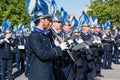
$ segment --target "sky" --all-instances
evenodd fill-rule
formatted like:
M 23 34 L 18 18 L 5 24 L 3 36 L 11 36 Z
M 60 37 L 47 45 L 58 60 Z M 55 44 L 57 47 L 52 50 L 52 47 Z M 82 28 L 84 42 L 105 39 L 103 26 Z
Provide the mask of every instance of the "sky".
M 67 13 L 70 14 L 75 14 L 80 16 L 82 13 L 82 12 L 85 8 L 86 4 L 90 4 L 90 0 L 55 0 L 55 1 L 57 5 L 58 10 L 60 10 L 61 7 L 63 7 L 65 11 L 69 12 Z

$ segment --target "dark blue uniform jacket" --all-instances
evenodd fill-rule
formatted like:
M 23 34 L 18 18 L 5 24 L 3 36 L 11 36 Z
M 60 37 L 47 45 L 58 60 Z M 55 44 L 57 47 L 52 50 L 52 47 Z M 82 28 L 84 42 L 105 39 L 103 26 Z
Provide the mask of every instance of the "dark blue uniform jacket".
M 60 47 L 55 47 L 53 48 L 50 43 L 50 40 L 47 34 L 43 34 L 43 33 L 37 31 L 33 31 L 29 37 L 29 47 L 31 48 L 33 57 L 31 58 L 30 65 L 30 71 L 29 75 L 28 80 L 52 80 L 51 77 L 51 66 L 50 66 L 52 62 L 51 61 L 52 57 L 53 59 L 54 57 L 59 55 L 62 54 L 62 51 Z

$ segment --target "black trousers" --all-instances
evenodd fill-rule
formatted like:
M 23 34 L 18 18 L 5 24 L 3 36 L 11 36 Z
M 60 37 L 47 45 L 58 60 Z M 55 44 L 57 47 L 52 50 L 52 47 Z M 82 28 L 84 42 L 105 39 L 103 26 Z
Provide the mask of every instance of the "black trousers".
M 110 51 L 105 51 L 104 56 L 104 62 L 103 63 L 104 67 L 109 68 L 111 68 L 112 62 L 112 52 Z
M 98 52 L 99 56 L 98 54 L 98 59 L 96 60 L 98 60 L 97 73 L 98 75 L 101 74 L 102 61 L 102 56 L 103 58 L 104 51 L 100 50 Z
M 2 59 L 1 68 L 2 68 L 1 72 L 2 72 L 1 76 L 1 80 L 7 80 L 5 78 L 7 74 L 8 80 L 13 80 L 12 73 L 12 59 Z
M 20 67 L 22 71 L 23 70 L 24 71 L 25 64 L 24 66 L 25 62 L 24 64 L 25 58 L 25 51 L 19 51 L 16 55 L 16 61 L 18 70 Z

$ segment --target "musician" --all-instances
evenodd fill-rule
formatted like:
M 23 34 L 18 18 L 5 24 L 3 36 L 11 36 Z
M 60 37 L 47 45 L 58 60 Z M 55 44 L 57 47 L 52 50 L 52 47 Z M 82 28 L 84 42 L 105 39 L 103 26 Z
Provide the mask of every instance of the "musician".
M 84 63 L 86 63 L 84 65 L 86 66 L 86 70 L 84 67 L 85 76 L 87 76 L 83 78 L 87 78 L 89 80 L 90 78 L 90 80 L 94 79 L 96 75 L 95 74 L 95 66 L 94 59 L 92 55 L 94 54 L 92 53 L 88 53 L 90 52 L 86 53 L 84 56 L 84 61 L 85 59 Z M 90 32 L 90 25 L 89 24 L 87 25 L 83 25 L 81 35 L 80 35 L 83 40 L 83 41 L 87 41 L 91 43 L 92 43 L 92 34 L 90 34 L 89 30 Z M 90 46 L 92 46 L 91 44 Z M 92 49 L 93 49 L 93 48 L 92 47 Z M 93 52 L 93 51 L 92 50 L 92 52 Z
M 51 25 L 52 24 L 50 28 L 52 29 L 49 29 L 50 33 L 51 31 L 50 36 L 52 36 L 52 38 L 56 46 L 58 46 L 60 44 L 59 40 L 55 37 L 56 35 L 60 36 L 61 26 L 62 25 L 58 16 L 54 16 L 52 19 Z M 52 41 L 51 40 L 51 42 L 52 42 Z
M 119 58 L 118 58 L 120 54 L 120 27 L 118 30 L 117 36 L 116 34 L 115 40 L 116 44 L 115 42 L 116 54 L 115 52 L 116 58 L 115 63 L 118 64 L 119 62 Z
M 12 71 L 13 57 L 12 48 L 13 50 L 14 45 L 14 41 L 12 37 L 12 34 L 10 30 L 6 30 L 4 33 L 5 37 L 1 37 L 0 40 L 0 58 L 2 61 L 1 70 L 2 68 L 1 80 L 7 80 L 5 78 L 7 73 L 8 80 L 13 80 Z
M 51 80 L 55 77 L 53 77 L 52 66 L 51 59 L 62 54 L 62 50 L 67 49 L 67 47 L 66 43 L 62 43 L 58 46 L 53 47 L 51 44 L 48 31 L 47 31 L 50 25 L 50 16 L 48 14 L 44 14 L 41 12 L 43 14 L 38 15 L 40 14 L 34 16 L 35 18 L 35 26 L 36 26 L 33 31 L 30 35 L 29 40 L 29 50 L 31 50 L 32 54 L 33 57 L 31 58 L 30 65 L 30 69 L 29 73 L 28 80 Z M 37 74 L 36 72 L 37 70 Z
M 98 56 L 99 58 L 98 51 L 98 47 L 101 42 L 100 40 L 95 33 L 95 28 L 96 26 L 92 24 L 91 23 L 90 29 L 90 33 L 92 37 L 93 41 L 92 42 L 92 46 L 91 44 L 90 48 L 92 52 L 92 55 L 95 66 L 95 70 L 94 68 L 93 71 L 94 73 L 92 74 L 96 76 L 96 72 L 99 65 L 98 64 L 98 58 L 99 60 Z
M 112 67 L 112 50 L 113 40 L 111 39 L 111 35 L 110 30 L 111 32 L 110 27 L 111 26 L 106 26 L 104 31 L 103 38 L 104 54 L 103 67 L 105 69 L 112 69 L 111 65 Z
M 73 60 L 70 58 L 70 54 L 69 56 L 67 50 L 66 50 L 62 52 L 66 53 L 64 54 L 63 55 L 64 59 L 63 60 L 64 64 L 62 69 L 63 71 L 62 76 L 63 74 L 62 80 L 73 80 L 74 76 L 74 67 L 73 69 L 74 64 Z M 62 28 L 62 29 L 60 33 L 61 37 L 63 41 L 68 41 L 69 44 L 73 42 L 70 41 L 72 41 L 70 37 L 71 37 L 72 33 L 71 28 L 71 24 L 69 20 L 67 20 L 63 23 Z M 71 50 L 70 52 L 72 52 Z
M 104 51 L 102 43 L 102 39 L 103 33 L 102 33 L 100 28 L 102 27 L 98 24 L 96 25 L 95 26 L 95 32 L 96 38 L 97 36 L 100 41 L 100 44 L 102 45 L 98 45 L 98 58 L 97 59 L 98 63 L 97 64 L 96 75 L 100 77 L 104 77 L 101 73 L 101 72 L 102 59 L 104 52 Z
M 17 67 L 18 70 L 23 70 L 24 72 L 24 68 L 25 64 L 24 66 L 25 62 L 24 64 L 25 59 L 25 55 L 26 49 L 25 48 L 26 42 L 25 38 L 24 33 L 21 29 L 19 32 L 19 34 L 16 38 L 17 41 L 18 39 L 18 43 L 17 43 L 19 51 L 16 55 L 16 59 Z
M 95 66 L 93 58 L 92 53 L 89 47 L 89 45 L 87 48 L 83 48 L 83 50 L 81 54 L 81 61 L 79 61 L 83 63 L 82 67 L 81 65 L 80 67 L 77 71 L 79 70 L 79 72 L 77 72 L 76 80 L 94 80 L 95 77 L 94 72 Z M 90 33 L 90 23 L 89 18 L 85 12 L 84 11 L 80 18 L 80 25 L 82 28 L 80 35 L 81 39 L 85 42 L 87 42 L 90 46 L 92 42 L 92 35 Z
M 58 16 L 54 16 L 52 19 L 51 23 L 51 27 L 49 28 L 50 34 L 49 32 L 50 37 L 50 41 L 52 44 L 52 46 L 59 46 L 61 42 L 59 42 L 58 38 L 55 36 L 59 36 L 60 38 L 61 24 L 60 20 Z M 56 56 L 53 60 L 53 68 L 52 66 L 53 70 L 53 73 L 55 77 L 55 80 L 61 80 L 62 74 L 63 70 L 62 72 L 63 64 L 63 57 L 61 54 L 60 56 Z

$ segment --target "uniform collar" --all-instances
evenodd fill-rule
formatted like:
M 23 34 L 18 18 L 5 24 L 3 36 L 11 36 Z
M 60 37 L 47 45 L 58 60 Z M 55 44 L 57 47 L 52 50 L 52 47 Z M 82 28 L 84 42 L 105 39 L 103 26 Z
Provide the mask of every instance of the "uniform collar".
M 85 35 L 88 35 L 90 33 L 82 31 Z
M 71 34 L 72 33 L 65 30 L 62 30 L 67 34 Z
M 47 34 L 50 32 L 46 30 L 42 30 L 40 29 L 35 27 L 34 30 L 35 31 L 36 31 L 43 34 L 47 35 Z

